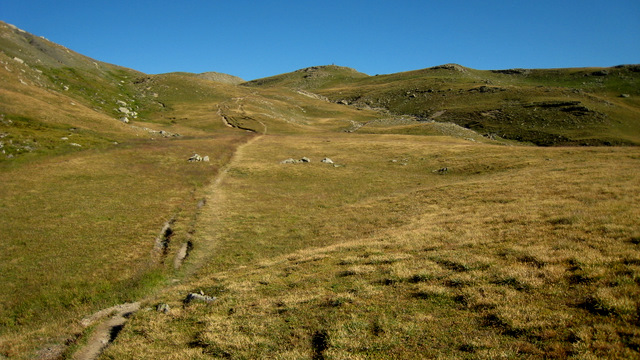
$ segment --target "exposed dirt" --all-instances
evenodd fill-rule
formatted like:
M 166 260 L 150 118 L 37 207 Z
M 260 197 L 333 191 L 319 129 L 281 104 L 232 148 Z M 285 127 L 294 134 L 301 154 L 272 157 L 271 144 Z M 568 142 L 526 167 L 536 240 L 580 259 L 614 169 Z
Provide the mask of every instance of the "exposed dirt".
M 174 269 L 179 269 L 182 265 L 183 261 L 187 258 L 193 246 L 191 241 L 187 241 L 182 244 L 176 255 L 174 259 Z
M 133 303 L 126 303 L 102 310 L 82 320 L 81 322 L 83 326 L 87 327 L 92 325 L 99 321 L 101 321 L 96 327 L 85 345 L 75 352 L 71 359 L 78 360 L 92 360 L 97 358 L 100 354 L 117 336 L 124 326 L 129 316 L 139 310 L 140 306 L 139 302 Z

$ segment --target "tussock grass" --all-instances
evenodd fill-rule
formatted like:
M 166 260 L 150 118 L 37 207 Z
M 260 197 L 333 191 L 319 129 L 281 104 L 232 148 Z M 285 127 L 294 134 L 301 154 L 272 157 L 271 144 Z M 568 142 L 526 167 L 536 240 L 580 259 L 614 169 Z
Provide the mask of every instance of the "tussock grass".
M 548 149 L 475 144 L 459 140 L 377 135 L 310 136 L 266 136 L 245 148 L 217 191 L 219 201 L 202 212 L 194 244 L 211 248 L 211 256 L 188 285 L 179 285 L 156 298 L 173 306 L 168 316 L 151 310 L 138 313 L 103 358 L 154 358 L 171 351 L 171 356 L 253 358 L 403 358 L 428 357 L 453 358 L 630 358 L 637 355 L 640 334 L 636 329 L 639 303 L 637 247 L 638 190 L 636 149 L 630 148 L 560 148 Z M 181 299 L 188 290 L 224 287 L 216 303 L 181 306 Z M 278 164 L 281 159 L 305 155 L 313 160 L 306 164 Z M 343 166 L 334 168 L 316 161 L 326 155 Z M 452 170 L 443 176 L 432 171 L 446 165 Z M 388 160 L 405 159 L 406 166 Z

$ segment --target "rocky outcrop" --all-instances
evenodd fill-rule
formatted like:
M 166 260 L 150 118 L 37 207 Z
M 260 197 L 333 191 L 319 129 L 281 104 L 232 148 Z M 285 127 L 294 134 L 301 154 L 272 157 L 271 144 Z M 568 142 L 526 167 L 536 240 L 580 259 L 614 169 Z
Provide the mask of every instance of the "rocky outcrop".
M 449 63 L 450 64 L 446 64 L 435 66 L 428 69 L 435 70 L 442 69 L 447 70 L 451 70 L 461 72 L 467 72 L 467 70 L 462 66 L 457 64 Z
M 217 298 L 213 296 L 209 296 L 204 294 L 202 292 L 200 293 L 189 293 L 183 301 L 185 305 L 189 304 L 193 302 L 201 302 L 208 303 L 213 302 L 218 299 Z
M 514 68 L 512 69 L 496 70 L 492 70 L 493 73 L 505 74 L 510 75 L 526 75 L 530 73 L 529 69 Z

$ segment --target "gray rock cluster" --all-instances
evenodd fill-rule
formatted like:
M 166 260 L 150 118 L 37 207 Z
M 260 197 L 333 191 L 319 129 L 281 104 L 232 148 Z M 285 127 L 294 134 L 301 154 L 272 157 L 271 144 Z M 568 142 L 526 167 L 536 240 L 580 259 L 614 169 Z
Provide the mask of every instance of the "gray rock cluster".
M 290 164 L 305 163 L 309 163 L 311 162 L 310 158 L 305 157 L 300 158 L 302 159 L 296 160 L 292 158 L 287 159 L 280 162 L 282 164 Z M 325 158 L 321 160 L 322 163 L 333 164 L 335 163 L 329 158 L 325 157 Z
M 117 110 L 117 111 L 124 115 L 123 116 L 123 117 L 119 120 L 125 123 L 129 123 L 129 117 L 134 118 L 134 119 L 138 117 L 138 113 L 134 111 L 131 107 L 129 107 L 127 103 L 121 100 L 119 100 L 116 102 L 119 106 Z
M 196 153 L 197 154 L 192 155 L 188 160 L 188 162 L 209 162 L 210 160 L 208 156 L 204 156 L 204 157 Z
M 184 304 L 188 304 L 195 301 L 198 302 L 203 302 L 208 303 L 213 302 L 218 298 L 211 296 L 205 295 L 201 292 L 199 293 L 189 293 L 184 300 Z
M 297 160 L 296 160 L 292 158 L 286 159 L 282 161 L 281 160 L 281 164 L 291 164 L 304 163 L 308 163 L 312 161 L 310 159 L 306 157 L 302 157 L 301 159 Z

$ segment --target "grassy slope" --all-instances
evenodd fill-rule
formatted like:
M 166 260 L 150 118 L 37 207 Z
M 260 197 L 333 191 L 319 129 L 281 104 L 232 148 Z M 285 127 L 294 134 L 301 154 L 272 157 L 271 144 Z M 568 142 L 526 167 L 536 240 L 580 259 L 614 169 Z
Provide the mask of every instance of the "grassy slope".
M 355 76 L 349 71 L 336 67 L 317 67 L 250 82 L 244 85 L 255 87 L 270 87 L 279 86 L 308 89 L 337 102 L 347 103 L 360 108 L 383 108 L 397 115 L 411 115 L 423 120 L 435 120 L 441 122 L 452 122 L 475 130 L 482 134 L 543 145 L 585 145 L 640 144 L 639 102 L 638 82 L 640 77 L 637 65 L 603 69 L 599 68 L 545 70 L 523 70 L 518 73 L 510 73 L 476 70 L 453 65 L 380 76 Z M 621 98 L 620 94 L 628 94 L 629 98 Z
M 209 81 L 177 92 L 163 91 L 173 84 L 160 77 L 157 97 L 146 93 L 154 88 L 141 87 L 142 73 L 92 60 L 40 38 L 0 24 L 1 63 L 0 74 L 0 224 L 3 234 L 0 246 L 0 287 L 7 290 L 0 293 L 0 355 L 28 357 L 48 343 L 63 343 L 80 332 L 78 319 L 103 307 L 140 298 L 172 272 L 171 257 L 179 243 L 172 246 L 166 260 L 152 254 L 155 238 L 166 220 L 176 218 L 176 242 L 185 239 L 198 201 L 198 190 L 210 181 L 231 156 L 235 147 L 251 136 L 225 127 L 214 112 L 205 118 L 187 108 L 181 111 L 182 118 L 190 119 L 172 123 L 153 121 L 185 103 L 190 91 L 208 90 L 206 94 L 189 102 L 198 108 L 211 107 L 229 96 Z M 120 121 L 119 100 L 141 115 L 127 125 Z M 189 164 L 185 161 L 196 152 L 211 157 L 210 163 Z M 157 130 L 182 133 L 180 138 L 163 138 Z
M 172 258 L 182 242 L 189 240 L 202 187 L 210 182 L 238 146 L 253 134 L 226 127 L 220 115 L 256 131 L 296 132 L 306 128 L 347 128 L 350 122 L 338 118 L 373 119 L 378 113 L 346 108 L 289 91 L 258 91 L 179 73 L 152 76 L 95 61 L 39 38 L 1 24 L 0 55 L 0 132 L 3 152 L 0 156 L 0 227 L 3 231 L 0 287 L 8 289 L 0 295 L 0 355 L 29 357 L 45 345 L 63 343 L 82 332 L 77 320 L 94 311 L 120 302 L 137 300 L 173 274 Z M 173 218 L 175 232 L 165 257 L 159 258 L 151 252 L 155 239 L 164 223 Z M 123 101 L 128 109 L 140 114 L 128 124 L 119 121 Z M 185 160 L 195 153 L 210 156 L 210 163 L 189 164 Z M 165 139 L 158 130 L 183 135 Z
M 216 192 L 216 201 L 202 210 L 195 235 L 196 246 L 210 247 L 211 257 L 191 281 L 168 290 L 148 302 L 149 309 L 138 313 L 103 357 L 107 359 L 164 358 L 345 358 L 460 358 L 629 358 L 637 356 L 640 334 L 637 329 L 640 269 L 638 246 L 638 164 L 640 153 L 634 148 L 544 148 L 496 146 L 438 137 L 367 135 L 308 135 L 300 136 L 266 136 L 246 148 Z M 219 297 L 216 303 L 182 305 L 187 292 L 199 292 Z M 304 156 L 312 158 L 309 164 L 283 165 L 281 159 Z M 172 309 L 167 315 L 152 310 L 157 303 L 167 302 Z M 335 167 L 317 161 L 326 156 L 343 166 Z M 433 171 L 447 166 L 445 175 Z

